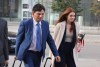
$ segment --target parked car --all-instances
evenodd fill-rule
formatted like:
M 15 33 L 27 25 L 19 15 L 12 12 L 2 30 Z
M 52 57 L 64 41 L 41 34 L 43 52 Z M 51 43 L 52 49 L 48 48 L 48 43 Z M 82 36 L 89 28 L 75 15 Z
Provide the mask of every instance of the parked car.
M 15 51 L 16 44 L 15 46 L 16 40 L 16 33 L 14 32 L 9 31 L 8 34 L 8 43 L 9 53 L 12 52 L 14 53 Z

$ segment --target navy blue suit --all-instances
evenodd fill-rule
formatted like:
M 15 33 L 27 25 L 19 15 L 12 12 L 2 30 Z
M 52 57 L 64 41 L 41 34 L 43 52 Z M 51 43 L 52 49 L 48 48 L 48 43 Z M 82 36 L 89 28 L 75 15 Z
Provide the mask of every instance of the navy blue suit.
M 33 28 L 33 23 L 34 25 L 33 18 L 32 18 L 26 21 L 22 21 L 19 28 L 16 41 L 16 46 L 15 53 L 18 60 L 23 60 L 25 55 L 25 54 L 29 48 L 32 42 Z M 43 50 L 42 49 L 43 52 L 42 54 L 44 58 L 45 56 L 46 42 L 47 42 L 50 48 L 54 55 L 54 56 L 58 56 L 59 55 L 55 45 L 54 40 L 53 41 L 51 34 L 50 36 L 49 26 L 48 22 L 47 22 L 43 20 L 41 21 L 42 35 L 42 48 Z

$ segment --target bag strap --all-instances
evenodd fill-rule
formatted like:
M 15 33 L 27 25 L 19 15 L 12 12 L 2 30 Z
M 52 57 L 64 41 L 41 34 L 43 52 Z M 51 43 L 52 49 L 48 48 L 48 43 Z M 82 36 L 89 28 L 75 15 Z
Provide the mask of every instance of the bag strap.
M 51 57 L 47 57 L 45 62 L 44 67 L 46 67 L 47 60 L 50 59 L 51 59 Z M 49 66 L 51 67 L 51 65 Z
M 14 67 L 15 63 L 17 60 L 15 58 L 12 66 L 13 67 Z M 21 67 L 22 63 L 22 62 L 21 60 L 19 67 Z
M 6 63 L 4 67 L 8 67 L 8 63 L 7 65 Z

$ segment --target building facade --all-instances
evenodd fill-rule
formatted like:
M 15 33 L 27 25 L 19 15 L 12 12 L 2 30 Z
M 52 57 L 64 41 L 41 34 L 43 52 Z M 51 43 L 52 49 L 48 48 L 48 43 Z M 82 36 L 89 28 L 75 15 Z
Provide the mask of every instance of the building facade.
M 97 1 L 100 2 L 99 0 L 87 0 L 89 1 L 85 0 L 82 0 L 81 2 L 81 6 L 83 10 L 82 12 L 83 20 L 83 25 L 88 26 L 95 27 L 93 26 L 98 27 L 96 26 L 100 27 L 100 22 L 96 16 L 92 13 L 91 14 L 90 8 L 91 10 L 92 3 Z M 100 10 L 99 8 L 98 10 Z
M 18 22 L 24 19 L 27 19 L 31 17 L 32 9 L 32 8 L 36 3 L 40 3 L 44 5 L 46 9 L 46 12 L 44 18 L 45 20 L 49 21 L 50 24 L 54 24 L 54 23 L 59 16 L 57 13 L 53 13 L 51 7 L 53 0 L 0 0 L 0 17 L 5 19 L 11 22 L 15 21 Z M 85 0 L 82 0 L 81 3 L 83 3 L 79 6 L 81 6 L 83 10 L 82 14 L 83 18 L 83 22 L 82 25 L 87 26 L 98 26 L 98 25 L 100 22 L 99 20 L 99 22 L 97 21 L 95 16 L 92 14 L 90 10 L 91 6 L 91 4 L 95 1 L 93 0 L 87 0 L 89 1 Z

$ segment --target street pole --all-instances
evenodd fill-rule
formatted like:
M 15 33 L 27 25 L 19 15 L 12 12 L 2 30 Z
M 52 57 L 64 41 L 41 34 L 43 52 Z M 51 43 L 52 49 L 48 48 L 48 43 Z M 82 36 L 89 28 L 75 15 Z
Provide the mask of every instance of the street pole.
M 99 28 L 100 24 L 100 18 L 99 20 L 100 13 L 97 17 L 98 23 L 98 33 L 100 33 L 99 31 L 100 27 Z M 97 0 L 97 2 L 100 2 L 100 0 Z M 99 10 L 99 9 L 98 8 L 98 10 Z
M 10 2 L 9 1 L 10 5 L 10 22 L 11 20 L 11 9 L 12 11 L 11 6 L 11 0 L 9 0 Z

